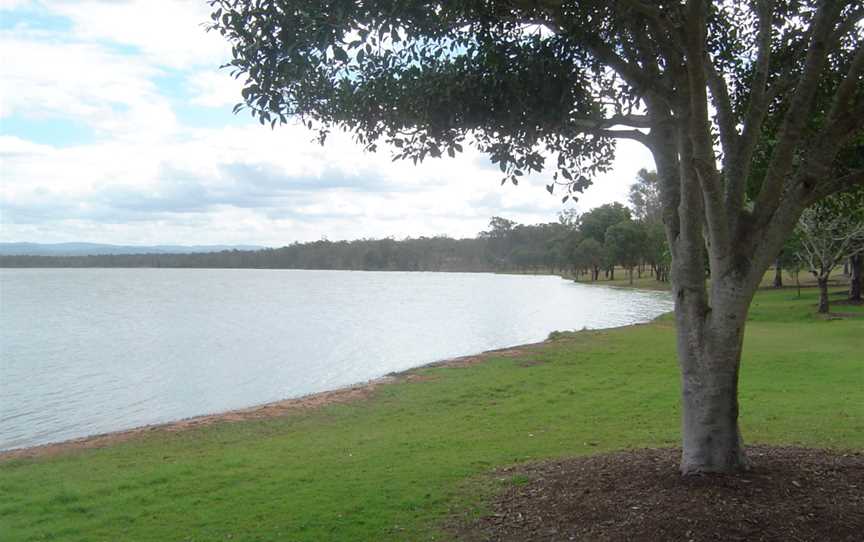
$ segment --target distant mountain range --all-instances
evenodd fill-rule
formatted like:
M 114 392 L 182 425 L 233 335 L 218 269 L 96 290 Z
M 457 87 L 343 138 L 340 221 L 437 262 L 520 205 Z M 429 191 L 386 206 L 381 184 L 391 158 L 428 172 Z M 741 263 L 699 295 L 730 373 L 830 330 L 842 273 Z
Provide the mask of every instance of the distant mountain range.
M 165 254 L 217 252 L 227 250 L 259 250 L 266 247 L 251 245 L 155 245 L 151 246 L 117 245 L 93 243 L 79 243 L 75 242 L 46 244 L 40 243 L 16 242 L 2 242 L 0 246 L 0 255 L 70 256 L 102 255 L 119 254 Z

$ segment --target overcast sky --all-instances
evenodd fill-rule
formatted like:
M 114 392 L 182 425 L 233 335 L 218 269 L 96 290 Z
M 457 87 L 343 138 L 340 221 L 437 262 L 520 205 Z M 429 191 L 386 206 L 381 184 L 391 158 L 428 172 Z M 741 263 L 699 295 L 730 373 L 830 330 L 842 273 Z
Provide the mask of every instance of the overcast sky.
M 246 114 L 232 115 L 231 107 L 239 101 L 240 85 L 217 67 L 228 59 L 230 50 L 219 35 L 202 30 L 209 13 L 205 0 L 0 1 L 0 241 L 62 242 L 81 241 L 123 244 L 252 244 L 280 246 L 296 241 L 432 235 L 472 236 L 485 228 L 491 216 L 503 216 L 523 223 L 552 222 L 564 207 L 543 189 L 552 173 L 533 177 L 517 186 L 500 186 L 500 172 L 481 154 L 469 151 L 454 158 L 431 159 L 415 167 L 409 162 L 392 163 L 388 149 L 369 155 L 345 137 L 331 136 L 324 148 L 312 142 L 313 134 L 296 125 L 265 129 Z M 649 154 L 635 142 L 621 142 L 614 172 L 597 180 L 575 206 L 582 211 L 610 201 L 626 202 L 627 189 L 640 167 L 654 167 Z

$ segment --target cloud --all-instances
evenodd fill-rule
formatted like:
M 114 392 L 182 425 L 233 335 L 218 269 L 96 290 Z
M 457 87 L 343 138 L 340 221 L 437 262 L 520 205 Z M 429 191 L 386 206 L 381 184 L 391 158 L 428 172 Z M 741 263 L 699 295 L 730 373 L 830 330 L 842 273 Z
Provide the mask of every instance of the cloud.
M 0 121 L 14 117 L 13 130 L 0 133 L 0 240 L 77 241 L 160 244 L 242 243 L 276 245 L 319 239 L 435 235 L 470 236 L 485 228 L 491 215 L 499 215 L 528 223 L 554 220 L 561 207 L 560 198 L 549 196 L 543 188 L 550 175 L 529 175 L 518 186 L 500 186 L 501 172 L 477 151 L 469 149 L 453 159 L 431 159 L 416 167 L 405 161 L 392 162 L 389 148 L 369 155 L 345 133 L 333 132 L 324 148 L 313 141 L 315 135 L 296 123 L 269 130 L 245 116 L 231 117 L 229 108 L 238 101 L 241 84 L 217 68 L 230 54 L 220 35 L 205 33 L 200 24 L 209 17 L 206 2 L 104 1 L 16 3 L 19 19 L 31 22 L 0 33 L 4 64 L 0 74 Z M 616 175 L 606 176 L 579 201 L 580 209 L 626 197 L 627 186 L 639 168 L 651 165 L 646 153 L 622 144 Z M 93 135 L 79 141 L 60 141 L 51 129 L 54 120 L 84 125 Z M 30 122 L 29 130 L 14 131 L 21 122 Z
M 84 122 L 99 134 L 112 137 L 134 134 L 136 139 L 176 128 L 176 120 L 167 99 L 160 94 L 152 78 L 160 74 L 159 70 L 139 60 L 108 51 L 96 45 L 59 40 L 43 41 L 39 34 L 22 36 L 12 32 L 1 32 L 0 47 L 4 52 L 4 65 L 0 78 L 0 118 L 15 114 L 38 119 L 63 118 Z
M 0 0 L 0 11 L 7 10 L 13 10 L 27 5 L 31 0 Z
M 59 0 L 44 3 L 48 10 L 72 20 L 74 37 L 82 40 L 104 42 L 134 47 L 148 61 L 160 66 L 182 69 L 205 65 L 214 67 L 226 61 L 230 54 L 230 48 L 226 41 L 217 33 L 205 31 L 205 25 L 211 22 L 209 6 L 203 1 L 165 0 L 157 2 L 152 0 L 108 1 L 92 0 L 80 2 L 76 1 Z
M 241 91 L 243 87 L 243 79 L 235 79 L 226 70 L 214 71 L 209 70 L 195 72 L 189 76 L 188 80 L 191 93 L 190 103 L 206 107 L 217 108 L 221 107 L 230 108 L 241 101 Z

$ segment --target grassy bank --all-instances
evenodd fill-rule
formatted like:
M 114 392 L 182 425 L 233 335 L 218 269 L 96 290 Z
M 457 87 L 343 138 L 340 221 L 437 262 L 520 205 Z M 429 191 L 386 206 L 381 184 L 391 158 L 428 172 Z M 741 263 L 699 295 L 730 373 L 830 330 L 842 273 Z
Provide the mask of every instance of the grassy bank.
M 488 486 L 474 481 L 495 468 L 529 460 L 640 447 L 668 446 L 678 444 L 678 379 L 670 317 L 651 324 L 605 331 L 564 334 L 540 347 L 523 350 L 519 356 L 492 356 L 484 363 L 458 367 L 418 369 L 412 381 L 378 388 L 371 398 L 265 420 L 221 424 L 174 433 L 159 432 L 102 449 L 0 463 L 0 538 L 6 541 L 31 540 L 430 540 L 443 538 L 436 526 L 454 510 L 475 505 Z M 827 321 L 814 316 L 815 291 L 807 289 L 799 300 L 793 290 L 759 292 L 754 304 L 746 341 L 741 388 L 743 430 L 746 441 L 864 450 L 864 364 L 864 307 L 842 307 L 859 316 Z

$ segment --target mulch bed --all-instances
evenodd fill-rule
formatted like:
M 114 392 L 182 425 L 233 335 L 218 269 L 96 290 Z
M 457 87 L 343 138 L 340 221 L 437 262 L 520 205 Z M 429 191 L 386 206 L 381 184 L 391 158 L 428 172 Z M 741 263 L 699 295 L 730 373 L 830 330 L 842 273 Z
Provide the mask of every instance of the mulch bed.
M 864 541 L 864 454 L 786 447 L 748 447 L 752 470 L 738 475 L 681 476 L 677 470 L 680 449 L 642 450 L 540 463 L 498 470 L 494 477 L 511 482 L 490 504 L 491 513 L 477 519 L 457 521 L 450 531 L 458 540 L 481 541 L 634 541 Z

